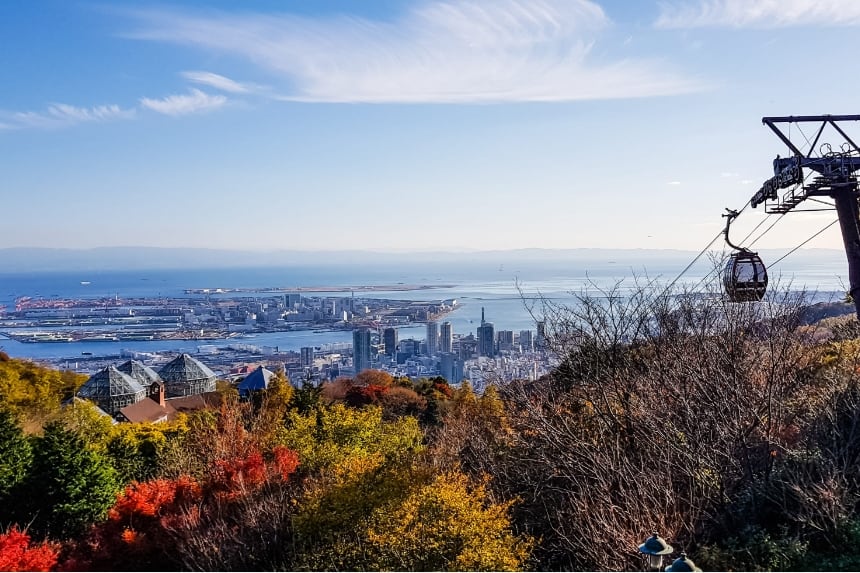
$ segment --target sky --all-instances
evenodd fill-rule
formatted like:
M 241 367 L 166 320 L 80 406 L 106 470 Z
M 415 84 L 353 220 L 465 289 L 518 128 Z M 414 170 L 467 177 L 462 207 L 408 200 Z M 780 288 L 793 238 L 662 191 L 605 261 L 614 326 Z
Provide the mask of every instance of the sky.
M 258 0 L 173 3 L 11 0 L 0 6 L 0 248 L 134 246 L 281 250 L 379 249 L 403 251 L 590 247 L 701 250 L 721 231 L 724 208 L 741 208 L 772 172 L 772 160 L 787 149 L 760 121 L 763 116 L 856 113 L 860 78 L 854 69 L 860 2 L 853 0 L 397 0 L 351 1 Z M 835 219 L 833 211 L 788 214 L 754 246 L 765 248 L 792 248 Z M 733 238 L 743 237 L 765 218 L 762 207 L 745 210 L 733 228 Z M 841 248 L 838 224 L 808 243 L 809 247 Z M 812 137 L 808 125 L 792 137 Z

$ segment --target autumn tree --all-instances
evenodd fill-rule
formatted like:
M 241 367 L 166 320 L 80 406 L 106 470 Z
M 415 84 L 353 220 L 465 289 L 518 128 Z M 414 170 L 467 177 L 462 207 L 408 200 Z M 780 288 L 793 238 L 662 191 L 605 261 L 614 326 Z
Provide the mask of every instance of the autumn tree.
M 13 526 L 4 533 L 0 533 L 0 571 L 14 572 L 19 571 L 52 571 L 58 562 L 58 548 L 56 544 L 47 542 L 39 544 L 33 544 L 28 534 L 24 531 L 20 531 L 17 526 Z

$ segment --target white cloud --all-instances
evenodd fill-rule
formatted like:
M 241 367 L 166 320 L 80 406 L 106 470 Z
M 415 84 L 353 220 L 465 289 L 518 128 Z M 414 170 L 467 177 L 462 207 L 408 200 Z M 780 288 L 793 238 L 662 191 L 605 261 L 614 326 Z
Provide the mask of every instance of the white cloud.
M 208 86 L 223 91 L 234 93 L 247 93 L 252 91 L 252 86 L 242 84 L 224 76 L 210 72 L 202 71 L 186 71 L 181 73 L 182 76 L 192 82 Z
M 660 7 L 660 14 L 654 25 L 659 28 L 743 27 L 766 28 L 773 28 L 795 26 L 849 26 L 860 25 L 860 3 L 856 0 L 697 0 L 693 2 L 661 2 Z
M 681 182 L 679 181 L 670 181 L 666 183 L 673 186 L 681 185 Z
M 116 105 L 103 105 L 86 108 L 60 103 L 54 103 L 49 105 L 46 111 L 38 112 L 37 111 L 2 113 L 3 122 L 1 124 L 3 129 L 28 128 L 59 128 L 87 122 L 101 122 L 119 119 L 129 119 L 135 116 L 135 109 L 123 109 Z
M 146 10 L 133 13 L 142 24 L 132 37 L 190 45 L 245 58 L 283 80 L 291 88 L 283 99 L 322 102 L 449 102 L 563 101 L 654 96 L 683 93 L 703 89 L 703 84 L 672 71 L 665 61 L 640 58 L 603 61 L 593 56 L 591 49 L 600 32 L 611 23 L 601 8 L 591 0 L 429 0 L 409 10 L 394 21 L 377 21 L 354 17 L 309 18 L 290 15 L 231 14 Z
M 174 94 L 161 99 L 141 98 L 140 102 L 142 106 L 151 110 L 164 114 L 172 116 L 177 116 L 210 111 L 218 108 L 222 106 L 227 102 L 227 98 L 222 95 L 211 95 L 196 89 L 192 88 L 189 94 Z

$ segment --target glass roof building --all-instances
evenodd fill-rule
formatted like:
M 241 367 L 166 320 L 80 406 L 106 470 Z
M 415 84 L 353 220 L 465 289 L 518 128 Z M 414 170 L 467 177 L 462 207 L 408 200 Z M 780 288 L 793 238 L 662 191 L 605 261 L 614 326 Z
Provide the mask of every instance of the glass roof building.
M 130 376 L 137 381 L 140 385 L 146 389 L 151 387 L 153 383 L 163 383 L 160 377 L 156 371 L 150 367 L 146 366 L 137 360 L 130 360 L 117 367 L 118 370 Z
M 209 368 L 189 355 L 184 353 L 162 367 L 159 374 L 166 387 L 166 393 L 168 397 L 186 396 L 216 391 L 216 374 Z
M 93 401 L 103 410 L 113 416 L 122 408 L 135 403 L 145 398 L 147 392 L 142 385 L 132 377 L 113 366 L 109 366 L 90 377 L 77 393 L 78 397 Z

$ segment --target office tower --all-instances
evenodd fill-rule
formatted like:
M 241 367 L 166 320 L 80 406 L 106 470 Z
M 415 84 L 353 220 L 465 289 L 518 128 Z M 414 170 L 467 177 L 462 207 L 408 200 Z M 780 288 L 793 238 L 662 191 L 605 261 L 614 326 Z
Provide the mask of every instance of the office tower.
M 450 383 L 460 382 L 461 378 L 458 378 L 458 364 L 463 364 L 454 353 L 440 353 L 440 375 Z M 462 374 L 462 365 L 459 370 Z
M 533 350 L 533 340 L 532 331 L 528 330 L 522 330 L 519 334 L 519 343 L 522 351 L 527 352 Z
M 383 334 L 383 340 L 385 348 L 385 354 L 389 356 L 395 356 L 397 350 L 398 338 L 398 332 L 396 328 L 389 327 L 384 329 Z
M 442 323 L 440 330 L 440 335 L 439 350 L 444 353 L 448 353 L 452 352 L 452 346 L 453 340 L 452 327 L 450 322 L 446 321 Z
M 484 309 L 482 306 L 482 313 L 481 326 L 479 326 L 477 330 L 478 348 L 478 354 L 481 356 L 486 356 L 490 357 L 495 356 L 495 336 L 494 325 L 485 321 Z
M 540 350 L 544 349 L 546 347 L 545 326 L 545 321 L 537 321 L 537 335 L 535 341 L 535 349 Z
M 498 345 L 498 351 L 506 350 L 507 351 L 511 351 L 513 348 L 514 333 L 510 330 L 499 330 L 496 336 Z
M 371 334 L 368 329 L 364 328 L 353 331 L 353 361 L 355 375 L 371 367 Z
M 438 326 L 437 322 L 433 321 L 428 321 L 426 325 L 426 340 L 427 356 L 434 356 L 437 354 Z
M 314 347 L 302 347 L 300 350 L 300 358 L 302 367 L 309 367 L 313 366 L 314 356 Z

